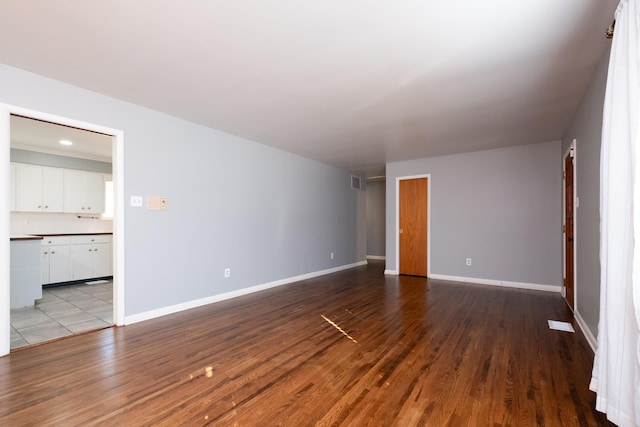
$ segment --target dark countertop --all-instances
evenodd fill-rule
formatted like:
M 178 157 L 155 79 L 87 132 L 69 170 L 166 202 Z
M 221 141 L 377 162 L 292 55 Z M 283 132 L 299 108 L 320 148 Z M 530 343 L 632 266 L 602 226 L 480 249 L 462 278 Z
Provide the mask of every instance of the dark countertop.
M 36 236 L 44 237 L 63 236 L 71 236 L 92 235 L 111 235 L 114 233 L 110 232 L 98 232 L 94 233 L 63 233 L 43 234 L 37 234 Z
M 14 241 L 33 240 L 42 240 L 43 238 L 42 236 L 30 235 L 25 235 L 18 234 L 14 235 L 10 235 L 10 241 Z
M 41 240 L 45 237 L 64 236 L 72 236 L 95 235 L 112 235 L 112 232 L 100 232 L 96 233 L 63 233 L 41 234 L 28 235 L 26 234 L 14 234 L 10 235 L 10 241 L 31 240 Z

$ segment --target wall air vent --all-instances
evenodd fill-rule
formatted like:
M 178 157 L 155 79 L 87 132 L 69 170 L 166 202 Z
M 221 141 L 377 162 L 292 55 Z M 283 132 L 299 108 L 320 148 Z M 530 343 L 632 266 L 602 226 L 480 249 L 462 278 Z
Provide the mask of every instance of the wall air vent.
M 351 175 L 351 188 L 355 190 L 361 190 L 361 179 L 359 176 Z

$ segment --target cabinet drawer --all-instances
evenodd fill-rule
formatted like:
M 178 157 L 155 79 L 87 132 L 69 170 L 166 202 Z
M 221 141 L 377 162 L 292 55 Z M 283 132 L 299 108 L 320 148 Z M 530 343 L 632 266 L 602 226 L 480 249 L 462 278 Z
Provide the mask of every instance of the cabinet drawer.
M 52 245 L 67 245 L 71 243 L 71 236 L 43 236 L 42 244 L 43 246 Z
M 82 235 L 80 236 L 71 236 L 71 244 L 84 244 L 105 243 L 111 243 L 112 235 Z

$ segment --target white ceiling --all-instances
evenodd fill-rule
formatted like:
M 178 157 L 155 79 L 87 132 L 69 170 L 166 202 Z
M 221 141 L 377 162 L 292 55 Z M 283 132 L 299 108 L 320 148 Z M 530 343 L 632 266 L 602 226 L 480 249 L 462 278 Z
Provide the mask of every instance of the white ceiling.
M 10 126 L 11 132 L 11 139 L 10 144 L 12 148 L 41 152 L 63 156 L 83 158 L 111 163 L 112 159 L 113 138 L 107 135 L 18 116 L 11 116 Z M 72 142 L 72 146 L 61 145 L 59 140 L 66 140 Z
M 411 0 L 226 0 L 104 0 L 0 0 L 0 62 L 83 87 L 346 169 L 362 170 L 388 162 L 555 140 L 562 136 L 609 41 L 603 37 L 612 20 L 617 0 L 465 0 L 451 1 Z

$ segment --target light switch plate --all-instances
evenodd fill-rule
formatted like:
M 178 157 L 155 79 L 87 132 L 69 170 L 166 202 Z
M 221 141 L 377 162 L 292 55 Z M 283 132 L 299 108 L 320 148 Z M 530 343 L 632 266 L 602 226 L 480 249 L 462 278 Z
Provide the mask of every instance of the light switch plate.
M 143 205 L 143 197 L 141 196 L 131 196 L 130 199 L 130 206 L 135 207 L 142 207 Z

